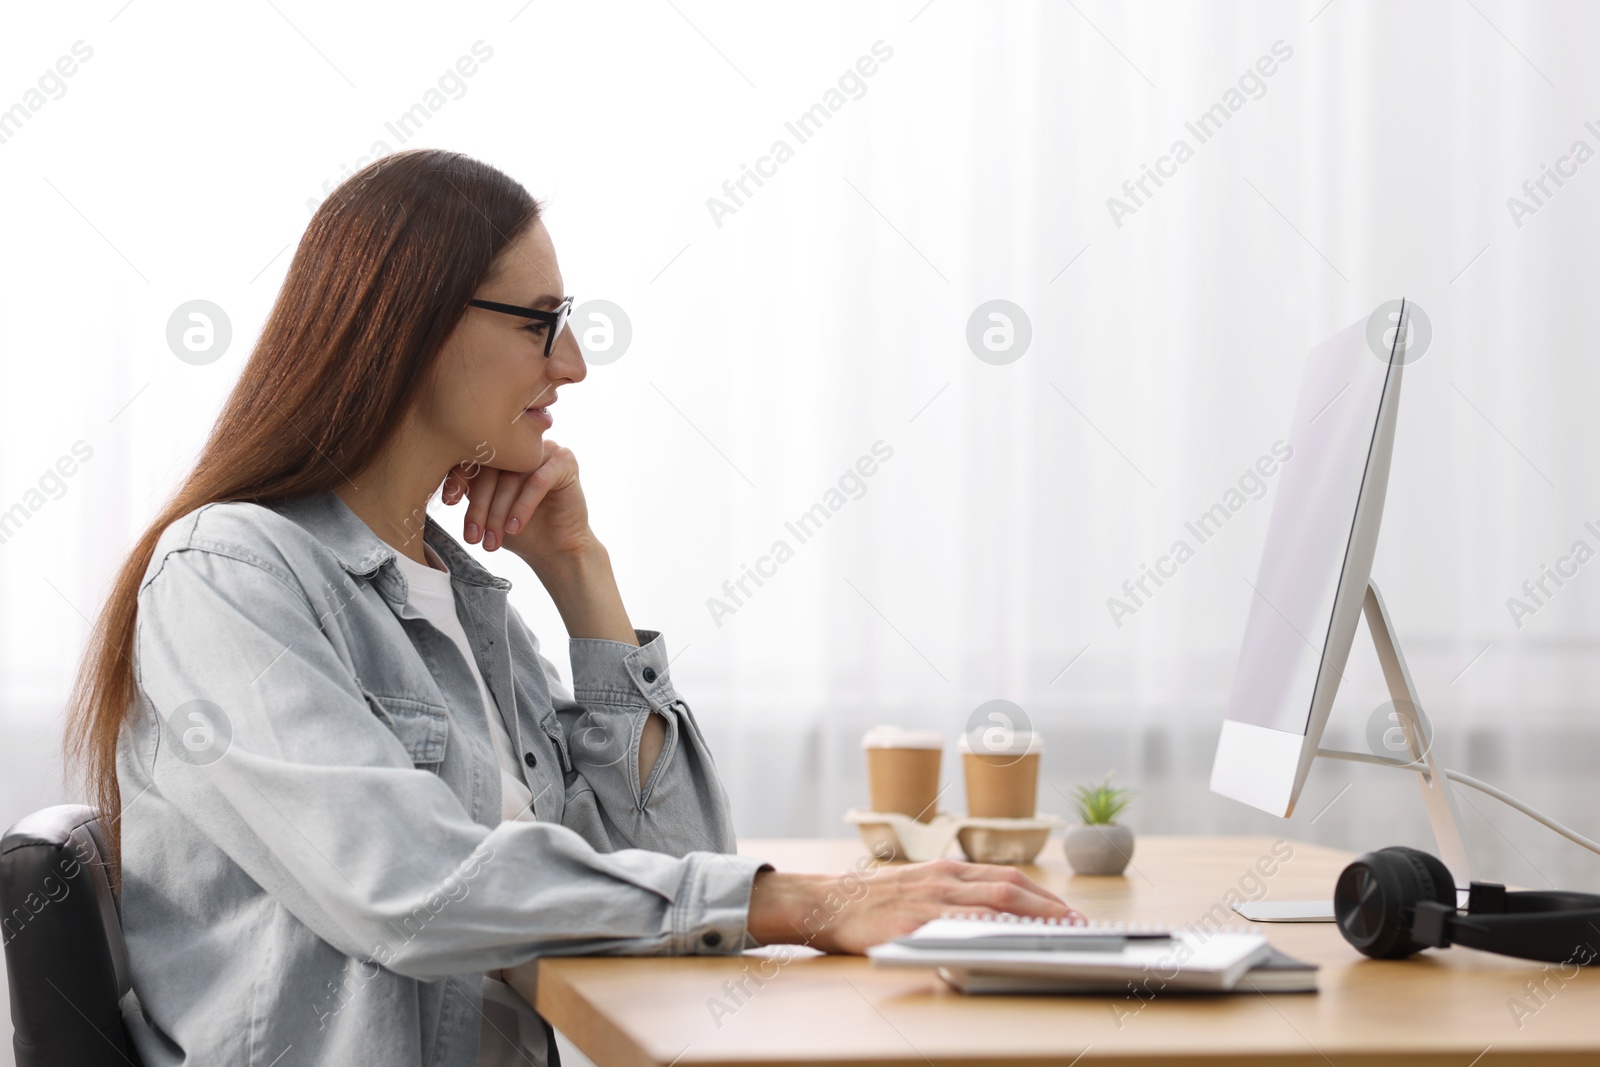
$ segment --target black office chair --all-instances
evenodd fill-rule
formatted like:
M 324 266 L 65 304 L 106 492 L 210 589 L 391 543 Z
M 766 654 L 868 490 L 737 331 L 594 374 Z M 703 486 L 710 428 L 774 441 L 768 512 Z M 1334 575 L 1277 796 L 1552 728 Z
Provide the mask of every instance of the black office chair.
M 0 914 L 9 983 L 17 1067 L 141 1067 L 122 1022 L 118 1004 L 130 987 L 129 966 L 121 928 L 119 904 L 103 864 L 108 852 L 97 811 L 84 805 L 60 805 L 31 814 L 12 826 L 0 841 Z

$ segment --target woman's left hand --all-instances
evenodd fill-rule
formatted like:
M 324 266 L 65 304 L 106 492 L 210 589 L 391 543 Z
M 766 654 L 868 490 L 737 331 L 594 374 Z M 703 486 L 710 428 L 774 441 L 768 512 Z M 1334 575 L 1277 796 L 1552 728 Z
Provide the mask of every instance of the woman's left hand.
M 471 544 L 481 542 L 488 552 L 504 547 L 530 563 L 563 555 L 579 556 L 597 543 L 589 526 L 587 504 L 580 484 L 577 461 L 572 451 L 548 440 L 544 442 L 543 463 L 527 474 L 467 463 L 453 469 L 443 483 L 442 502 L 452 506 L 465 496 L 470 502 L 464 519 L 464 539 Z

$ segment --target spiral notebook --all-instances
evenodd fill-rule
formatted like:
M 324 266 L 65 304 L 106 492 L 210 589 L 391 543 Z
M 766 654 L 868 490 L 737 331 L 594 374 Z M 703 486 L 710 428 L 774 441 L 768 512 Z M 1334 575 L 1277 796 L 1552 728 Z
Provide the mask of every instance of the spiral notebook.
M 1006 915 L 952 915 L 928 922 L 908 936 L 867 949 L 874 966 L 933 967 L 956 988 L 972 992 L 1125 992 L 1129 982 L 1149 983 L 1153 989 L 1221 992 L 1233 989 L 1250 970 L 1273 956 L 1266 937 L 1237 927 L 1213 931 L 1148 924 L 1094 923 L 1077 925 Z

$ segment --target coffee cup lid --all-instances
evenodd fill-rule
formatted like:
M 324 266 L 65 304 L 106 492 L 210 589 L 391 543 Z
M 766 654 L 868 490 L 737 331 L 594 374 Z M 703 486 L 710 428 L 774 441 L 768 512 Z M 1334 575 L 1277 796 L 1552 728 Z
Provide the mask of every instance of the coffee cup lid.
M 912 730 L 892 725 L 884 725 L 872 728 L 865 732 L 862 739 L 862 748 L 896 748 L 943 749 L 945 745 L 945 737 L 937 731 L 923 730 Z
M 982 755 L 1009 755 L 1020 756 L 1042 752 L 1044 745 L 1043 734 L 1036 731 L 1006 731 L 994 728 L 988 728 L 984 730 L 962 733 L 959 744 L 960 752 Z

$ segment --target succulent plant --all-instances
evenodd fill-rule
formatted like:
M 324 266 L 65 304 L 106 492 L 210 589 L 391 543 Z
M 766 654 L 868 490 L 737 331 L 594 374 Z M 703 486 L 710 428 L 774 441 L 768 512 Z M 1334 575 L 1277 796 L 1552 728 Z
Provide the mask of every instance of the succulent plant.
M 1114 788 L 1109 785 L 1114 770 L 1107 773 L 1104 781 L 1090 785 L 1079 785 L 1072 800 L 1076 812 L 1086 825 L 1111 825 L 1130 802 L 1135 790 L 1128 788 Z

